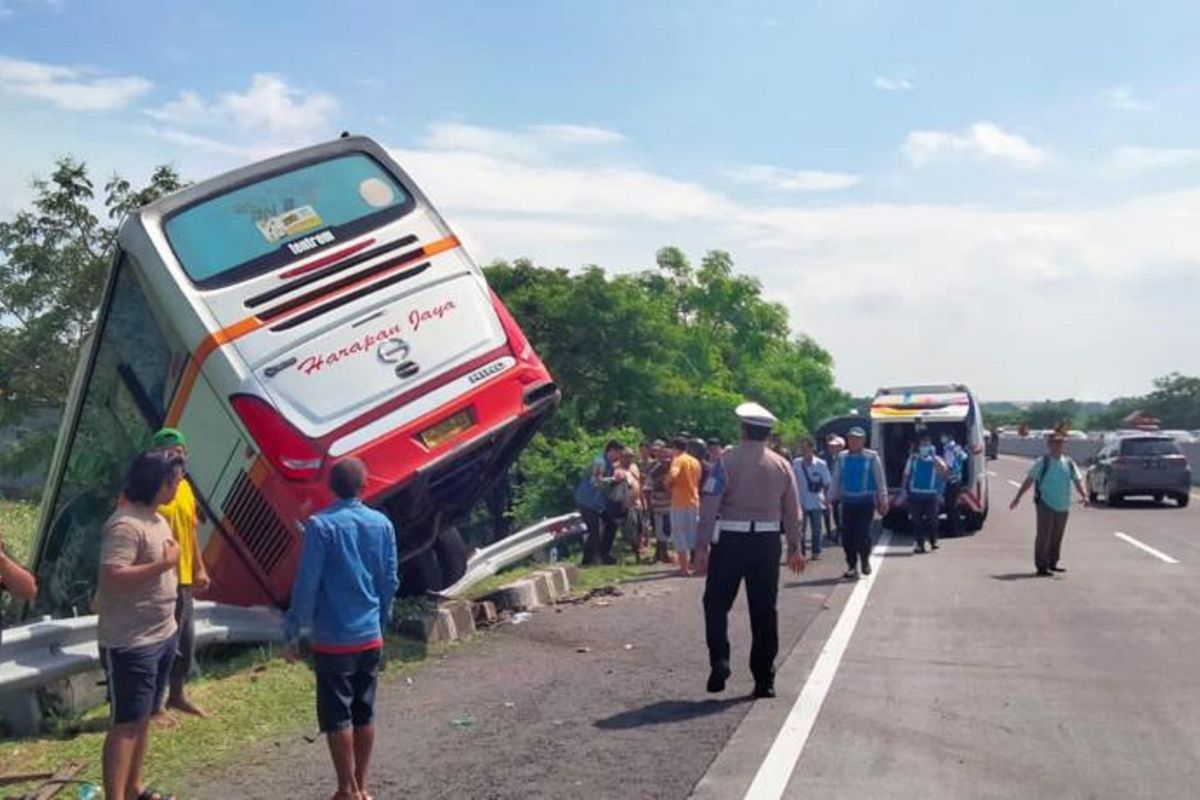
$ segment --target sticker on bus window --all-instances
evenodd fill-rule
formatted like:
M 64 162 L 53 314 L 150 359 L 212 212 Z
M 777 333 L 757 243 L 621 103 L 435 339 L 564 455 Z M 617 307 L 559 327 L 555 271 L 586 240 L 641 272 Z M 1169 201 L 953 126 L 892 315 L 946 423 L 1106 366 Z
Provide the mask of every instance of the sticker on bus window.
M 311 206 L 306 205 L 266 219 L 260 219 L 255 223 L 266 240 L 272 244 L 282 239 L 302 233 L 322 226 L 323 222 L 321 218 Z
M 359 185 L 359 194 L 368 205 L 375 208 L 384 208 L 392 205 L 395 199 L 395 191 L 384 181 L 375 177 L 364 179 Z

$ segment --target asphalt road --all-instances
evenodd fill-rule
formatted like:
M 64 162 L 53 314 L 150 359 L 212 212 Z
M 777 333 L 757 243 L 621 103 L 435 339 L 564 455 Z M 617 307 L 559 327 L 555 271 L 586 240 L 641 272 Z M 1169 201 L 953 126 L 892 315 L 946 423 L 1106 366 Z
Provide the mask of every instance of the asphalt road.
M 993 510 L 983 533 L 945 542 L 937 553 L 913 556 L 904 537 L 878 549 L 879 570 L 866 585 L 841 582 L 839 553 L 831 552 L 800 579 L 784 575 L 780 609 L 783 647 L 776 700 L 750 702 L 744 604 L 732 614 L 736 673 L 724 698 L 716 701 L 702 691 L 706 668 L 700 607 L 701 582 L 658 573 L 625 587 L 625 596 L 535 614 L 528 622 L 489 631 L 418 672 L 412 683 L 385 679 L 380 691 L 380 731 L 373 788 L 376 797 L 524 798 L 529 797 L 743 798 L 756 779 L 754 797 L 918 798 L 1006 797 L 1200 797 L 1200 506 L 1076 509 L 1064 540 L 1065 577 L 1036 578 L 1032 566 L 1033 508 L 1008 511 L 1007 504 L 1027 462 L 1004 458 L 991 463 Z M 332 784 L 324 743 L 308 744 L 298 734 L 248 753 L 241 763 L 190 788 L 188 797 L 326 797 Z
M 1065 798 L 1200 797 L 1200 517 L 1194 505 L 1186 510 L 1146 503 L 1118 509 L 1075 507 L 1064 539 L 1063 577 L 1038 578 L 1032 564 L 1033 510 L 1028 504 L 1012 512 L 1006 506 L 1029 461 L 1004 458 L 991 464 L 993 508 L 985 530 L 974 537 L 946 541 L 937 553 L 913 556 L 906 542 L 888 548 L 865 606 L 783 796 L 857 798 Z M 728 745 L 724 753 L 695 791 L 698 796 L 743 796 L 779 729 L 757 705 Z M 808 680 L 814 649 L 803 642 L 783 669 Z M 1155 550 L 1157 556 L 1116 535 L 1120 532 Z

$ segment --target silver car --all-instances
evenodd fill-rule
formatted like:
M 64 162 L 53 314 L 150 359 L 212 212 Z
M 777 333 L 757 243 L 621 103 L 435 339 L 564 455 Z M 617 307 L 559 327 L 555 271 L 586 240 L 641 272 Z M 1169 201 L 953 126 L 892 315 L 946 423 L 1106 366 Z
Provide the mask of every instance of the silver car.
M 1094 458 L 1090 459 L 1086 477 L 1089 499 L 1094 503 L 1102 496 L 1110 506 L 1118 505 L 1128 496 L 1149 496 L 1159 503 L 1166 497 L 1173 498 L 1179 507 L 1187 507 L 1190 498 L 1192 475 L 1191 467 L 1178 442 L 1170 436 L 1158 434 L 1132 434 L 1109 440 Z

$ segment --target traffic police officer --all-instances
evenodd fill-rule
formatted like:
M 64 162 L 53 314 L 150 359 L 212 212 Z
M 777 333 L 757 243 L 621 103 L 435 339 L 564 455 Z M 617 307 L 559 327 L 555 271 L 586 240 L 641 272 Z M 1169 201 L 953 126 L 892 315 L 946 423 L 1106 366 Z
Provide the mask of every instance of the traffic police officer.
M 800 550 L 801 529 L 797 487 L 791 464 L 768 448 L 766 443 L 777 418 L 757 403 L 745 403 L 735 410 L 742 427 L 742 443 L 725 454 L 721 461 L 725 480 L 721 491 L 703 498 L 698 571 L 708 574 L 703 602 L 711 670 L 707 685 L 708 692 L 722 692 L 731 673 L 727 618 L 741 583 L 745 579 L 752 635 L 750 666 L 755 682 L 754 697 L 763 698 L 774 697 L 774 664 L 778 649 L 777 603 L 781 550 L 780 533 L 786 534 L 789 569 L 798 574 L 806 565 Z
M 865 448 L 865 430 L 857 426 L 850 429 L 847 434 L 848 449 L 839 454 L 833 470 L 833 483 L 830 493 L 831 500 L 841 502 L 842 520 L 842 542 L 848 567 L 843 577 L 856 580 L 860 574 L 868 575 L 872 572 L 869 560 L 872 549 L 871 526 L 876 510 L 882 517 L 888 512 L 888 492 L 885 473 L 880 458 L 876 452 Z

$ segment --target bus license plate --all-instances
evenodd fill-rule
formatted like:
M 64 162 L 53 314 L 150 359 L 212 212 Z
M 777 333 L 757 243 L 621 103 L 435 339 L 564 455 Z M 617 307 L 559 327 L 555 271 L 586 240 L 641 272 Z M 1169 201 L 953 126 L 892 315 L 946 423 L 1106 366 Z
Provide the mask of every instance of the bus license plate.
M 471 427 L 475 422 L 472 410 L 468 408 L 457 413 L 422 432 L 419 437 L 426 448 L 433 449 L 452 438 L 459 433 Z

